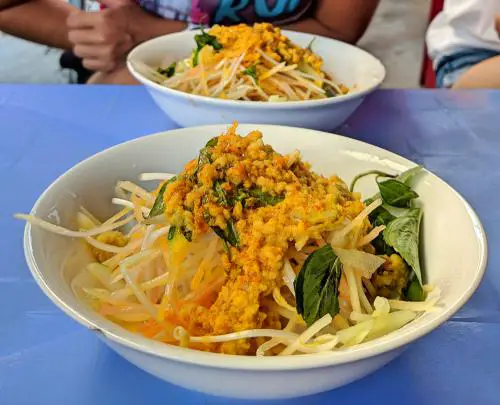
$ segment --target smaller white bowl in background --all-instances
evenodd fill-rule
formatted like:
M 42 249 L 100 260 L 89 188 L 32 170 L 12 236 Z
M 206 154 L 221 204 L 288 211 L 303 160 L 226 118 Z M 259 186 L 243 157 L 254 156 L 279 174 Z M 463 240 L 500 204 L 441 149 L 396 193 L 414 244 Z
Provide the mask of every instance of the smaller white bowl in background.
M 399 330 L 372 341 L 331 353 L 259 358 L 202 352 L 157 342 L 133 333 L 104 318 L 75 296 L 70 287 L 70 281 L 89 262 L 88 251 L 80 240 L 60 236 L 27 224 L 25 229 L 24 246 L 27 262 L 35 279 L 43 291 L 58 307 L 84 326 L 96 332 L 107 345 L 134 364 L 153 375 L 186 388 L 221 396 L 260 399 L 297 397 L 320 392 L 344 385 L 377 370 L 398 355 L 404 347 L 436 328 L 459 310 L 475 291 L 485 271 L 487 256 L 486 236 L 474 211 L 458 193 L 435 175 L 425 171 L 419 178 L 415 188 L 424 211 L 422 231 L 423 262 L 428 282 L 441 288 L 441 307 L 438 311 L 424 314 Z M 226 130 L 227 125 L 181 129 L 139 138 L 103 151 L 74 166 L 51 184 L 35 203 L 32 214 L 74 229 L 77 209 L 82 205 L 101 219 L 111 216 L 117 210 L 111 203 L 116 180 L 136 180 L 141 172 L 179 172 L 187 161 L 191 160 L 208 140 Z M 258 125 L 241 125 L 238 132 L 243 135 L 257 128 L 263 132 L 265 141 L 281 153 L 289 153 L 298 148 L 314 170 L 326 175 L 337 174 L 348 181 L 361 172 L 373 169 L 398 173 L 415 165 L 411 162 L 390 152 L 365 143 L 336 135 L 298 128 Z M 359 181 L 359 191 L 366 197 L 376 192 L 373 178 Z
M 194 36 L 199 31 L 185 31 L 155 38 L 138 45 L 128 56 L 127 65 L 132 75 L 145 86 L 158 106 L 174 121 L 182 127 L 187 127 L 211 124 L 222 124 L 237 120 L 241 123 L 252 123 L 284 125 L 328 131 L 337 128 L 353 113 L 366 97 L 380 86 L 385 77 L 385 69 L 379 60 L 360 48 L 335 40 L 319 36 L 289 31 L 282 32 L 297 44 L 305 48 L 314 38 L 313 51 L 324 59 L 323 70 L 333 76 L 335 80 L 353 89 L 347 95 L 318 100 L 278 102 L 260 102 L 225 100 L 189 94 L 162 86 L 149 79 L 139 71 L 138 63 L 141 62 L 152 67 L 167 66 L 171 63 L 189 57 L 195 45 Z

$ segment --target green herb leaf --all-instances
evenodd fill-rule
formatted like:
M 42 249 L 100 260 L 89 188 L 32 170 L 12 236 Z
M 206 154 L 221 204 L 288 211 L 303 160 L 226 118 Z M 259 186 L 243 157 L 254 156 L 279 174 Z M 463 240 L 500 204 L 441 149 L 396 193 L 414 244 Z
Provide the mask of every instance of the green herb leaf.
M 172 241 L 174 239 L 177 232 L 179 230 L 180 232 L 187 241 L 191 242 L 192 240 L 192 231 L 187 228 L 187 227 L 183 226 L 179 227 L 173 226 L 171 226 L 168 233 L 167 238 L 168 241 Z
M 225 240 L 223 240 L 223 246 L 224 250 L 228 256 L 229 260 L 230 262 L 231 260 L 231 252 L 230 247 L 227 241 Z
M 209 148 L 217 146 L 218 142 L 218 137 L 213 137 L 215 138 L 212 138 L 207 142 L 205 147 L 211 147 Z
M 224 230 L 218 226 L 210 225 L 210 221 L 211 219 L 208 213 L 205 213 L 204 218 L 205 216 L 205 222 L 207 222 L 217 236 L 218 236 L 224 241 L 235 247 L 240 248 L 240 239 L 232 219 L 229 219 Z
M 421 166 L 416 166 L 412 168 L 408 170 L 407 170 L 396 177 L 396 181 L 397 180 L 409 186 L 411 186 L 411 184 L 410 184 L 415 177 L 423 171 L 423 167 Z
M 213 137 L 215 138 L 210 139 L 205 146 L 200 151 L 198 159 L 197 165 L 192 176 L 195 179 L 201 167 L 206 164 L 211 163 L 211 154 L 210 149 L 216 146 L 218 142 L 218 137 Z
M 197 48 L 194 50 L 192 62 L 193 67 L 196 67 L 198 65 L 198 61 L 199 57 L 200 48 Z
M 193 59 L 193 66 L 198 66 L 198 59 L 200 50 L 205 46 L 208 45 L 212 46 L 214 50 L 218 51 L 222 49 L 222 45 L 218 41 L 216 37 L 211 35 L 207 33 L 202 29 L 202 33 L 195 35 L 195 40 L 197 47 L 194 52 Z
M 307 46 L 306 49 L 310 51 L 312 51 L 312 46 L 316 39 L 316 37 L 313 37 L 313 38 Z
M 396 218 L 389 223 L 383 233 L 385 243 L 393 248 L 408 264 L 413 270 L 420 284 L 422 285 L 422 276 L 419 258 L 419 242 L 420 228 L 422 213 L 420 208 L 414 208 L 408 210 L 407 214 Z
M 164 198 L 164 193 L 166 190 L 167 186 L 173 182 L 177 179 L 177 176 L 174 176 L 174 177 L 170 179 L 162 185 L 155 200 L 151 210 L 148 216 L 148 218 L 152 218 L 160 215 L 164 213 L 165 207 Z
M 257 81 L 258 80 L 257 76 L 256 65 L 252 65 L 244 70 L 243 73 L 244 74 L 251 76 L 255 80 Z
M 225 191 L 222 187 L 222 181 L 215 181 L 214 184 L 214 191 L 217 201 L 218 205 L 229 206 L 230 204 L 227 195 Z
M 384 177 L 393 178 L 397 176 L 393 175 L 377 170 L 372 170 L 365 172 L 361 173 L 354 177 L 349 188 L 350 192 L 353 192 L 356 184 L 359 180 L 365 177 L 372 175 L 376 175 L 382 177 Z M 374 201 L 378 195 L 377 195 L 373 197 L 372 196 L 371 201 Z
M 172 241 L 175 236 L 177 228 L 175 226 L 171 226 L 169 229 L 168 235 L 167 238 L 169 241 Z
M 384 203 L 394 207 L 405 208 L 409 208 L 410 204 L 413 199 L 418 198 L 418 194 L 414 191 L 406 184 L 394 179 L 389 179 L 378 183 L 379 188 L 381 197 Z
M 230 218 L 227 222 L 226 230 L 224 230 L 217 226 L 210 226 L 218 236 L 226 242 L 235 247 L 240 247 L 240 242 L 239 238 L 233 222 Z
M 240 243 L 239 236 L 237 232 L 236 228 L 232 220 L 230 218 L 227 223 L 227 228 L 226 233 L 227 231 L 227 242 L 233 246 L 236 247 L 240 247 Z
M 243 207 L 245 204 L 245 198 L 246 200 L 249 196 L 249 195 L 246 189 L 240 188 L 236 190 L 236 193 L 231 197 L 230 201 L 230 205 L 233 206 L 234 206 L 236 202 L 238 202 L 242 203 Z
M 426 297 L 426 293 L 423 290 L 418 279 L 415 277 L 413 277 L 408 284 L 408 285 L 404 294 L 404 297 L 409 301 L 424 301 Z
M 294 287 L 296 295 L 296 305 L 298 313 L 302 315 L 307 325 L 311 325 L 323 316 L 328 313 L 333 316 L 339 312 L 338 290 L 341 274 L 341 264 L 339 259 L 335 254 L 331 246 L 327 244 L 309 255 L 301 269 L 294 283 Z
M 157 72 L 169 78 L 173 76 L 175 74 L 176 68 L 176 62 L 172 62 L 168 67 L 164 69 L 162 68 L 158 68 Z
M 250 190 L 249 191 L 249 195 L 257 200 L 257 205 L 260 206 L 265 206 L 269 205 L 273 206 L 284 200 L 284 196 L 276 196 L 262 191 L 262 190 L 258 188 L 254 188 Z
M 331 86 L 327 84 L 324 84 L 323 87 L 323 91 L 324 89 L 325 93 L 328 98 L 336 97 L 338 94 L 336 90 Z

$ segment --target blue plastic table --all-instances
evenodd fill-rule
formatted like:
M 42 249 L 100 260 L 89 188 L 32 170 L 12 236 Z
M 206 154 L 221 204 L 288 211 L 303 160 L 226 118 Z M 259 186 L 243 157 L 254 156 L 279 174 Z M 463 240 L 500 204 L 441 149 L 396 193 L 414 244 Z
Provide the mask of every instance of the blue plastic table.
M 17 211 L 28 211 L 39 194 L 59 175 L 79 161 L 108 146 L 149 133 L 174 128 L 173 122 L 156 107 L 141 87 L 18 86 L 2 85 L 0 91 L 0 251 L 3 263 L 0 267 L 0 405 L 70 404 L 75 405 L 106 404 L 246 404 L 250 402 L 211 397 L 179 388 L 148 375 L 122 359 L 98 340 L 96 336 L 67 317 L 46 298 L 32 279 L 23 257 L 22 244 L 23 223 L 13 220 L 11 214 Z M 304 399 L 268 402 L 274 404 L 323 404 L 446 405 L 450 404 L 499 405 L 500 398 L 500 92 L 479 91 L 467 92 L 393 90 L 374 93 L 338 132 L 389 149 L 424 165 L 447 181 L 468 199 L 482 220 L 489 237 L 490 255 L 487 273 L 478 291 L 464 308 L 450 321 L 412 346 L 399 358 L 376 373 L 340 389 Z

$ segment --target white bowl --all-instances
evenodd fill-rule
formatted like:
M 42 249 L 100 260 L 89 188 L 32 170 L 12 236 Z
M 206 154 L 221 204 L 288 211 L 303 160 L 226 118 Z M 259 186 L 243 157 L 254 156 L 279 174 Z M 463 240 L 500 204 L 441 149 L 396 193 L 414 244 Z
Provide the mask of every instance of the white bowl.
M 99 315 L 74 296 L 69 285 L 70 280 L 89 258 L 81 241 L 52 234 L 31 225 L 26 225 L 24 243 L 26 258 L 34 278 L 51 300 L 76 321 L 96 332 L 107 345 L 137 366 L 154 375 L 177 385 L 215 395 L 246 398 L 281 398 L 302 396 L 332 389 L 360 378 L 378 369 L 398 355 L 405 346 L 434 329 L 453 315 L 469 298 L 477 288 L 485 269 L 487 258 L 486 236 L 474 211 L 460 195 L 435 175 L 426 172 L 419 179 L 415 189 L 420 195 L 423 208 L 423 255 L 428 281 L 442 289 L 442 310 L 425 314 L 396 332 L 356 347 L 325 354 L 259 358 L 206 353 L 159 343 L 129 332 Z M 140 138 L 114 147 L 97 154 L 78 164 L 60 177 L 44 192 L 35 204 L 33 214 L 70 227 L 75 226 L 75 213 L 81 204 L 103 219 L 114 212 L 110 202 L 116 180 L 136 180 L 140 172 L 178 172 L 188 160 L 192 159 L 207 140 L 223 131 L 227 126 L 212 126 L 176 130 Z M 265 141 L 284 154 L 298 148 L 316 171 L 326 174 L 337 173 L 348 182 L 357 173 L 371 169 L 398 172 L 413 166 L 412 162 L 385 150 L 349 138 L 298 128 L 258 125 L 241 125 L 238 132 L 245 134 L 257 128 L 263 131 Z M 374 192 L 373 180 L 360 181 L 360 189 L 366 197 Z
M 284 31 L 285 35 L 299 45 L 305 47 L 315 38 L 312 49 L 324 59 L 324 70 L 353 90 L 350 94 L 329 99 L 275 103 L 261 102 L 224 100 L 189 94 L 167 88 L 151 81 L 134 68 L 132 61 L 139 61 L 153 67 L 160 66 L 167 66 L 172 62 L 189 57 L 195 44 L 194 39 L 195 31 L 187 31 L 156 38 L 143 43 L 134 49 L 128 56 L 127 65 L 133 76 L 139 81 L 144 84 L 158 106 L 178 124 L 183 127 L 213 124 L 223 124 L 236 120 L 242 123 L 252 123 L 285 125 L 322 130 L 332 130 L 342 124 L 356 109 L 362 102 L 365 97 L 379 87 L 385 76 L 385 69 L 379 60 L 361 49 L 339 41 L 303 33 Z

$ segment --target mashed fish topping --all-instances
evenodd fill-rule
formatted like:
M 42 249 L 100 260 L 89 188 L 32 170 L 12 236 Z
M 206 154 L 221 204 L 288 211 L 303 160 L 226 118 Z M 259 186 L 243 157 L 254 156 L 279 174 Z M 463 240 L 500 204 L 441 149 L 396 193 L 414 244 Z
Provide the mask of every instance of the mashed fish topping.
M 168 61 L 158 68 L 132 61 L 137 70 L 161 85 L 190 94 L 232 100 L 275 102 L 315 100 L 341 96 L 348 93 L 350 89 L 323 70 L 323 59 L 313 51 L 314 38 L 307 47 L 301 47 L 290 40 L 279 28 L 267 23 L 257 23 L 252 26 L 241 24 L 233 26 L 225 26 L 215 25 L 205 32 L 204 30 L 194 36 L 195 47 L 187 58 L 173 62 L 167 55 Z

